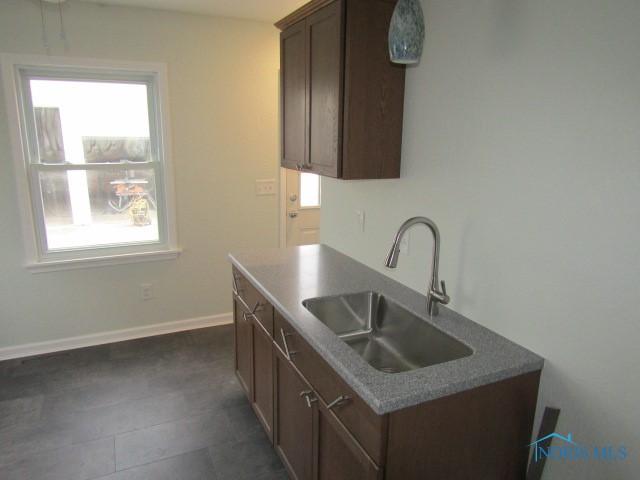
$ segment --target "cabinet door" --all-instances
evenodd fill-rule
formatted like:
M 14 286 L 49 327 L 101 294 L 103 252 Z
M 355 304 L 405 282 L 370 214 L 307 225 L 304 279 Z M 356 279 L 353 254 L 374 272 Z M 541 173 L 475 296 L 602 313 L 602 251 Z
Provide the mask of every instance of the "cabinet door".
M 234 317 L 235 339 L 235 371 L 241 385 L 250 399 L 251 393 L 252 355 L 252 326 L 249 320 L 244 320 L 242 308 L 234 298 Z
M 382 478 L 382 472 L 370 458 L 354 438 L 339 421 L 326 407 L 320 400 L 315 411 L 316 418 L 314 424 L 315 433 L 314 438 L 314 480 L 376 480 Z
M 293 25 L 282 32 L 280 41 L 281 51 L 281 99 L 282 121 L 282 167 L 295 169 L 307 162 L 307 156 L 306 125 L 307 125 L 306 106 L 306 55 L 305 20 Z
M 272 441 L 273 437 L 272 427 L 273 425 L 273 376 L 272 339 L 262 326 L 255 319 L 252 323 L 253 331 L 253 386 L 252 403 L 255 412 L 266 431 L 268 436 Z
M 342 126 L 342 99 L 344 38 L 342 20 L 343 1 L 335 1 L 307 18 L 307 98 L 309 149 L 308 168 L 315 173 L 334 177 L 338 177 L 340 173 Z
M 313 409 L 309 407 L 300 393 L 311 390 L 306 383 L 298 374 L 278 349 L 274 347 L 275 382 L 276 398 L 274 444 L 288 471 L 294 480 L 311 480 L 312 476 L 313 434 Z

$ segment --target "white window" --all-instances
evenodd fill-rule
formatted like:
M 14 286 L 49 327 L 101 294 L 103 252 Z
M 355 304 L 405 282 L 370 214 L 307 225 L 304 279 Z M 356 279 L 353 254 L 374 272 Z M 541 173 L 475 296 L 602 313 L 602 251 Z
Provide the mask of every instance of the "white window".
M 313 208 L 320 207 L 320 177 L 316 174 L 306 172 L 302 172 L 300 175 L 300 208 Z
M 90 62 L 72 63 L 66 60 L 7 57 L 2 58 L 9 105 L 15 105 L 15 112 L 9 111 L 14 131 L 20 189 L 30 265 L 36 270 L 82 266 L 88 264 L 173 258 L 177 255 L 171 174 L 167 144 L 167 120 L 164 115 L 166 98 L 165 72 L 161 65 L 108 65 Z

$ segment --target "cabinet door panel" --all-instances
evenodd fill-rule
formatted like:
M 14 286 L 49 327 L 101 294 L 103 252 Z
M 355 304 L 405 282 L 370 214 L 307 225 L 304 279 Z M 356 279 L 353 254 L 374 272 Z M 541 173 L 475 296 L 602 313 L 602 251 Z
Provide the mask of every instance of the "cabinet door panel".
M 308 407 L 304 398 L 300 396 L 302 391 L 309 390 L 308 386 L 279 351 L 274 349 L 276 353 L 274 358 L 276 382 L 275 446 L 286 466 L 290 475 L 296 480 L 311 480 L 312 476 L 313 434 L 313 409 Z
M 354 479 L 367 480 L 376 480 L 381 478 L 381 471 L 365 452 L 356 440 L 327 408 L 324 404 L 319 404 L 316 412 L 314 458 L 316 462 L 314 479 L 319 480 L 350 480 Z
M 306 164 L 306 127 L 307 123 L 306 108 L 306 53 L 305 22 L 301 21 L 281 33 L 281 81 L 282 123 L 282 167 L 296 169 L 297 165 Z
M 250 388 L 251 384 L 252 362 L 252 326 L 250 322 L 244 319 L 242 314 L 243 310 L 234 298 L 234 317 L 235 339 L 235 367 L 236 373 L 241 385 L 251 399 L 251 392 Z
M 351 400 L 342 405 L 336 407 L 333 412 L 361 444 L 374 461 L 380 465 L 384 464 L 385 453 L 384 453 L 386 433 L 386 417 L 377 415 L 338 375 L 276 310 L 274 317 L 274 338 L 277 344 L 283 350 L 282 335 L 286 334 L 289 349 L 298 352 L 291 357 L 291 361 L 306 380 L 326 403 L 330 402 L 342 395 L 350 396 Z
M 272 351 L 272 341 L 269 335 L 257 321 L 253 321 L 253 407 L 258 417 L 266 431 L 270 439 L 272 439 L 273 413 L 273 374 Z
M 341 152 L 342 106 L 343 51 L 342 2 L 336 1 L 307 18 L 307 39 L 308 43 L 307 66 L 307 77 L 309 132 L 309 164 L 312 172 L 337 177 L 339 172 Z

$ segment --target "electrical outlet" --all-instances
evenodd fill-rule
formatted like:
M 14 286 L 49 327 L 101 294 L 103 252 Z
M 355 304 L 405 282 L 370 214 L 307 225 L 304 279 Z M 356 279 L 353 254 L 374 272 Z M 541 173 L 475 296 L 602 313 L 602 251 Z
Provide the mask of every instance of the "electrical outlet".
M 152 299 L 153 297 L 153 288 L 152 284 L 141 284 L 140 287 L 141 298 L 143 301 L 147 301 Z
M 277 193 L 276 188 L 276 181 L 273 179 L 266 179 L 262 180 L 256 180 L 255 185 L 255 189 L 256 195 L 263 196 L 270 195 L 274 195 Z

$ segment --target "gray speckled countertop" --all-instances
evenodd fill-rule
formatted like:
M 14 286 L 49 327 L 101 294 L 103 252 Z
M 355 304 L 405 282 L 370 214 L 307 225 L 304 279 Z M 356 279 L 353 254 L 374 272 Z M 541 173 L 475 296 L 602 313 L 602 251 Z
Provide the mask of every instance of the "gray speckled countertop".
M 369 405 L 377 414 L 383 414 L 427 401 L 543 368 L 543 361 L 541 357 L 447 308 L 440 307 L 440 315 L 431 319 L 426 312 L 426 297 L 323 244 L 291 248 L 255 250 L 229 254 L 231 261 L 261 292 L 308 342 Z M 302 305 L 302 301 L 309 298 L 366 291 L 380 292 L 446 333 L 469 346 L 475 352 L 468 357 L 411 371 L 391 374 L 378 371 L 372 367 Z

